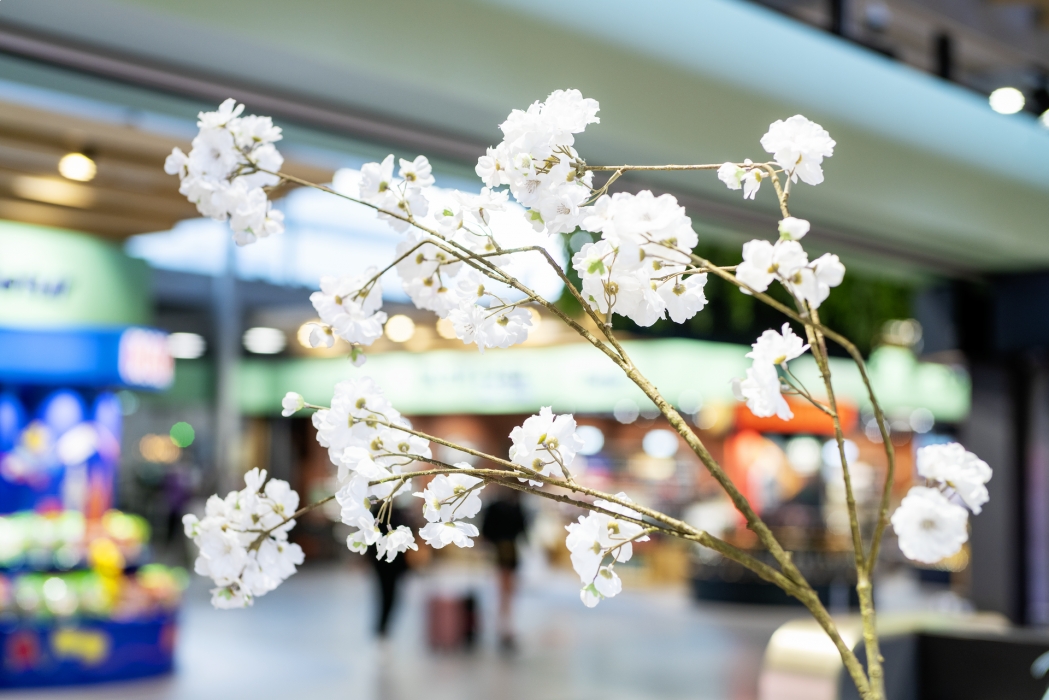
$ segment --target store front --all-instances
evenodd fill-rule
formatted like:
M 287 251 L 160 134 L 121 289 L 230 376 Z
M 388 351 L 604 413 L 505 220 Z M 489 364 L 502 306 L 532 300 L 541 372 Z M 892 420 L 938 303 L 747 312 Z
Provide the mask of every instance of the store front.
M 149 327 L 148 269 L 112 245 L 75 232 L 0 221 L 0 393 L 0 687 L 54 685 L 147 676 L 168 672 L 172 667 L 179 600 L 187 579 L 185 571 L 151 563 L 149 526 L 143 518 L 120 511 L 115 489 L 121 462 L 124 415 L 136 392 L 162 392 L 175 381 L 167 333 Z

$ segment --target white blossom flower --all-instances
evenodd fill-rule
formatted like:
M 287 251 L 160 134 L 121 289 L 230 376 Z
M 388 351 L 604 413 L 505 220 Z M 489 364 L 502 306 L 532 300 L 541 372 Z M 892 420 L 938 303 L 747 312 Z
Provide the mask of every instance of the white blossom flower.
M 790 280 L 789 285 L 793 293 L 814 308 L 818 308 L 830 293 L 830 289 L 841 284 L 844 278 L 845 268 L 836 255 L 830 254 L 826 254 L 798 270 Z
M 788 323 L 784 323 L 779 333 L 770 329 L 765 331 L 752 346 L 751 352 L 747 353 L 746 357 L 753 359 L 755 363 L 786 366 L 787 362 L 800 356 L 810 347 L 799 337 L 795 334 Z
M 243 607 L 252 604 L 254 599 L 272 590 L 296 571 L 296 567 L 303 562 L 303 554 L 299 546 L 287 541 L 288 533 L 296 522 L 292 519 L 300 499 L 285 481 L 276 480 L 266 481 L 266 472 L 255 468 L 245 475 L 245 489 L 230 492 L 225 499 L 211 495 L 206 505 L 204 519 L 188 513 L 183 519 L 185 533 L 197 545 L 199 552 L 194 564 L 194 572 L 212 579 L 217 587 L 212 590 L 212 603 L 219 608 Z
M 599 569 L 604 557 L 604 550 L 601 545 L 599 529 L 601 525 L 597 519 L 587 516 L 580 516 L 577 521 L 566 526 L 567 533 L 566 542 L 573 568 L 580 577 L 584 584 L 591 582 Z
M 761 168 L 749 168 L 743 178 L 743 189 L 744 199 L 749 199 L 754 200 L 764 178 L 766 174 Z M 745 162 L 749 164 L 750 162 L 748 158 Z
M 789 240 L 778 240 L 775 245 L 763 240 L 753 240 L 743 245 L 743 260 L 736 270 L 736 278 L 755 292 L 764 292 L 775 279 L 790 279 L 808 263 L 807 255 L 798 242 Z M 749 293 L 748 289 L 740 289 L 745 293 Z
M 704 288 L 707 281 L 707 273 L 702 273 L 672 280 L 660 286 L 657 291 L 664 301 L 669 318 L 676 323 L 682 323 L 688 320 L 705 307 L 707 300 L 704 293 Z
M 891 522 L 896 533 L 901 551 L 910 559 L 931 565 L 957 553 L 968 539 L 967 523 L 969 514 L 964 507 L 950 502 L 939 490 L 923 486 L 915 486 L 909 491 L 891 518 Z
M 739 401 L 745 401 L 751 412 L 757 417 L 768 417 L 775 415 L 784 420 L 791 420 L 793 414 L 781 392 L 781 383 L 776 366 L 786 366 L 786 362 L 803 354 L 809 347 L 790 329 L 789 324 L 785 323 L 780 334 L 773 330 L 766 330 L 752 346 L 752 351 L 745 355 L 753 360 L 753 365 L 747 370 L 746 379 L 733 381 L 733 391 Z
M 420 155 L 416 157 L 414 161 L 408 161 L 404 159 L 400 159 L 399 175 L 405 182 L 409 188 L 420 189 L 432 186 L 435 180 L 432 174 L 432 168 L 428 160 L 425 156 Z
M 781 238 L 798 241 L 803 238 L 810 230 L 810 223 L 806 220 L 790 216 L 784 219 L 779 222 L 779 231 Z
M 505 146 L 501 144 L 497 148 L 488 147 L 486 155 L 479 158 L 475 170 L 476 174 L 485 183 L 486 187 L 493 188 L 509 184 L 507 173 L 510 163 L 509 155 Z
M 324 324 L 311 323 L 310 326 L 309 342 L 311 347 L 315 348 L 322 347 L 329 348 L 333 347 L 335 339 L 335 335 L 331 326 Z
M 974 454 L 968 451 L 959 443 L 950 443 L 925 446 L 917 451 L 917 472 L 921 477 L 950 487 L 974 514 L 979 514 L 989 498 L 986 483 L 992 478 L 992 471 L 989 465 Z
M 731 190 L 739 190 L 742 186 L 742 180 L 746 173 L 746 170 L 734 163 L 730 162 L 726 162 L 717 171 L 718 178 Z
M 650 326 L 669 312 L 671 319 L 679 323 L 693 317 L 707 303 L 702 289 L 706 279 L 702 274 L 682 279 L 689 253 L 697 240 L 690 221 L 671 196 L 653 198 L 651 194 L 643 192 L 635 197 L 602 197 L 595 206 L 595 212 L 586 221 L 587 225 L 601 230 L 602 240 L 584 245 L 573 257 L 572 262 L 582 281 L 582 294 L 601 315 L 610 311 L 629 318 L 641 326 Z
M 383 395 L 377 384 L 369 376 L 340 382 L 336 386 L 330 409 L 318 410 L 313 416 L 313 422 L 317 430 L 317 441 L 329 450 L 329 456 L 333 463 L 339 464 L 347 448 L 352 447 L 364 448 L 385 424 L 402 424 L 407 423 Z
M 524 342 L 527 338 L 529 329 L 532 324 L 532 317 L 527 309 L 520 307 L 516 307 L 491 313 L 486 325 L 485 342 L 487 347 L 506 348 Z
M 794 415 L 782 395 L 780 380 L 774 366 L 756 364 L 747 370 L 746 377 L 733 385 L 733 390 L 739 400 L 745 401 L 748 407 L 755 416 L 764 417 L 775 415 L 784 420 L 790 420 Z
M 613 570 L 614 563 L 628 561 L 632 556 L 632 546 L 634 542 L 643 542 L 648 540 L 641 525 L 608 514 L 594 511 L 567 526 L 566 545 L 570 552 L 573 567 L 583 583 L 581 599 L 588 607 L 592 607 L 605 598 L 614 596 L 621 591 L 621 582 Z M 599 498 L 593 505 L 608 511 L 639 520 L 641 515 L 628 507 Z M 630 501 L 625 493 L 618 493 L 615 497 L 621 501 Z M 611 564 L 602 565 L 606 557 L 611 557 Z
M 164 169 L 167 174 L 172 175 L 179 175 L 181 178 L 188 174 L 188 157 L 180 148 L 175 147 L 167 157 L 165 161 Z
M 795 183 L 799 177 L 806 184 L 816 185 L 824 181 L 821 165 L 823 158 L 832 156 L 835 142 L 821 126 L 800 115 L 796 115 L 786 120 L 779 120 L 770 125 L 769 130 L 761 139 L 761 145 L 767 151 Z
M 595 607 L 601 600 L 615 596 L 622 591 L 622 582 L 611 566 L 603 566 L 597 572 L 592 583 L 581 590 L 581 598 L 584 604 L 590 608 Z
M 452 324 L 457 337 L 465 343 L 475 343 L 481 352 L 490 347 L 505 348 L 525 341 L 532 323 L 531 314 L 525 309 L 518 307 L 500 310 L 494 310 L 480 306 L 471 302 L 452 310 L 447 317 Z
M 202 112 L 198 114 L 198 119 L 197 126 L 202 129 L 218 129 L 228 127 L 231 122 L 240 116 L 245 108 L 244 104 L 238 104 L 233 98 L 229 98 L 221 103 L 217 111 L 213 112 Z
M 396 558 L 397 554 L 405 552 L 409 549 L 414 550 L 418 549 L 412 530 L 408 527 L 403 525 L 398 527 L 376 541 L 377 559 L 381 559 L 385 556 L 387 562 L 391 562 Z
M 305 405 L 304 397 L 296 392 L 287 392 L 282 401 L 282 415 L 287 418 L 302 409 Z
M 484 487 L 482 479 L 464 474 L 439 474 L 433 478 L 424 491 L 412 495 L 423 499 L 424 505 L 423 515 L 428 522 L 445 522 L 471 518 L 479 514 L 482 504 L 478 494 Z M 469 465 L 464 463 L 454 465 L 464 469 L 469 469 Z
M 337 278 L 329 276 L 322 277 L 320 281 L 321 290 L 311 294 L 310 299 L 324 324 L 332 333 L 351 343 L 369 346 L 382 335 L 383 325 L 387 319 L 387 313 L 378 310 L 382 303 L 382 294 L 379 281 L 371 282 L 377 271 L 372 266 L 362 276 Z M 318 334 L 318 342 L 327 343 L 327 338 Z M 311 345 L 315 340 L 311 331 Z
M 502 211 L 506 209 L 509 193 L 505 191 L 494 191 L 485 186 L 478 195 L 468 197 L 458 193 L 461 197 L 462 205 L 477 223 L 488 225 L 491 219 L 490 213 L 494 211 Z
M 461 548 L 473 547 L 474 543 L 471 538 L 476 536 L 480 533 L 474 525 L 457 521 L 449 521 L 447 522 L 431 522 L 419 530 L 419 534 L 429 546 L 435 549 L 440 549 L 449 544 L 453 544 Z
M 245 245 L 267 236 L 281 233 L 284 229 L 283 214 L 273 209 L 263 188 L 277 184 L 280 178 L 273 174 L 283 166 L 283 158 L 273 144 L 282 137 L 280 128 L 274 126 L 268 117 L 241 116 L 244 106 L 230 99 L 222 103 L 217 112 L 200 112 L 198 124 L 200 131 L 194 139 L 189 155 L 176 147 L 165 162 L 165 171 L 180 178 L 180 192 L 197 207 L 202 215 L 222 221 L 229 221 L 237 245 Z
M 576 422 L 571 414 L 554 415 L 550 407 L 542 407 L 539 414 L 530 417 L 511 431 L 510 436 L 513 443 L 509 451 L 510 461 L 547 476 L 561 476 L 572 462 L 583 445 L 583 439 L 576 434 Z M 533 485 L 540 486 L 542 482 L 531 481 Z
M 375 523 L 374 517 L 371 511 L 369 477 L 354 472 L 343 483 L 340 489 L 336 492 L 335 497 L 341 508 L 340 513 L 340 519 L 344 524 L 361 529 L 370 529 Z
M 550 94 L 545 103 L 535 102 L 526 110 L 513 110 L 501 127 L 504 137 L 503 141 L 479 159 L 475 171 L 489 189 L 506 184 L 517 201 L 529 209 L 525 216 L 536 230 L 554 233 L 573 231 L 583 216 L 582 206 L 589 197 L 593 173 L 587 170 L 581 177 L 576 168 L 578 156 L 573 147 L 574 134 L 582 132 L 588 124 L 597 122 L 598 102 L 584 98 L 578 90 L 559 90 Z
M 388 204 L 393 187 L 394 156 L 390 154 L 380 163 L 372 162 L 364 164 L 361 169 L 360 188 L 360 196 L 364 201 L 380 206 L 384 206 Z
M 370 526 L 362 528 L 351 534 L 347 538 L 347 548 L 351 551 L 360 554 L 366 553 L 368 547 L 377 543 L 383 536 L 381 530 L 374 524 Z

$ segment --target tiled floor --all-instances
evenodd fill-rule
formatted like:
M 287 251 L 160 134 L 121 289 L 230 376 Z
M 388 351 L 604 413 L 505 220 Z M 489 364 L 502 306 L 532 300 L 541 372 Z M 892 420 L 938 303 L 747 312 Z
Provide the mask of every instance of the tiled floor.
M 179 644 L 178 672 L 172 677 L 154 681 L 66 690 L 5 693 L 0 697 L 39 700 L 163 700 L 349 698 L 356 700 L 556 700 L 623 699 L 754 700 L 762 651 L 774 628 L 801 612 L 791 609 L 698 605 L 679 590 L 629 591 L 588 611 L 579 601 L 577 583 L 559 572 L 530 577 L 522 588 L 517 613 L 520 641 L 516 654 L 507 657 L 496 651 L 491 626 L 495 586 L 489 573 L 415 576 L 408 582 L 389 645 L 378 647 L 370 637 L 374 593 L 369 570 L 331 566 L 306 569 L 248 610 L 227 612 L 211 610 L 204 585 L 195 582 L 186 602 Z M 451 586 L 470 586 L 479 592 L 485 633 L 477 652 L 435 655 L 424 646 L 423 607 L 430 592 Z

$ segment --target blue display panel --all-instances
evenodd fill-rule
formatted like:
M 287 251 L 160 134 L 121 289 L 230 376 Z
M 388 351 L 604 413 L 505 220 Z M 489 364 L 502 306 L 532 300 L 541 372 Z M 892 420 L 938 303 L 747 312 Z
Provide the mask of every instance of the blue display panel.
M 43 330 L 0 328 L 0 384 L 97 387 L 127 387 L 151 390 L 166 389 L 174 379 L 174 363 L 167 348 L 167 334 L 161 331 L 145 328 L 132 327 L 111 329 Z
M 110 392 L 23 388 L 0 391 L 0 514 L 26 510 L 45 511 L 76 510 L 97 518 L 112 505 L 114 477 L 119 463 L 121 418 L 118 399 Z

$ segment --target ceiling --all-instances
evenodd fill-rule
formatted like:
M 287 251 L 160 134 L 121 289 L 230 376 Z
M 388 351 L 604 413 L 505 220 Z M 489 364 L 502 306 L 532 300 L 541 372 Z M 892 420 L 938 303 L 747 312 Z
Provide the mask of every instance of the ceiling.
M 393 145 L 403 154 L 437 153 L 468 175 L 470 160 L 499 137 L 497 125 L 513 107 L 522 107 L 560 87 L 577 87 L 602 102 L 601 121 L 577 141 L 590 163 L 718 162 L 762 155 L 758 140 L 772 120 L 801 112 L 827 127 L 839 144 L 821 187 L 798 186 L 791 201 L 796 214 L 813 220 L 809 248 L 839 251 L 853 264 L 901 274 L 930 272 L 954 275 L 1049 267 L 1049 136 L 1028 113 L 1007 117 L 990 112 L 984 97 L 765 9 L 735 0 L 652 0 L 641 13 L 629 0 L 446 0 L 440 3 L 406 0 L 366 3 L 183 0 L 51 0 L 47 3 L 0 3 L 0 31 L 43 38 L 52 48 L 34 58 L 80 69 L 96 77 L 64 78 L 64 89 L 91 97 L 122 101 L 188 118 L 203 104 L 231 94 L 288 126 L 287 146 L 307 144 L 322 132 Z M 706 173 L 628 179 L 625 184 L 674 191 L 689 208 L 700 234 L 738 239 L 773 233 L 777 214 L 774 200 L 764 191 L 755 202 L 745 202 Z M 127 231 L 135 230 L 134 217 L 178 217 L 173 186 L 163 194 L 148 184 L 153 176 L 102 179 L 103 151 L 99 150 L 99 184 L 127 194 L 134 186 L 159 199 L 148 207 L 122 203 Z M 128 166 L 158 163 L 165 146 Z M 0 47 L 9 54 L 29 56 L 5 39 Z M 103 57 L 88 65 L 73 49 Z M 100 191 L 99 198 L 118 208 L 121 199 Z M 39 85 L 57 80 L 38 71 Z M 127 83 L 154 89 L 134 92 Z M 40 204 L 18 201 L 27 210 Z
M 187 141 L 135 128 L 130 125 L 90 120 L 16 104 L 0 102 L 0 218 L 85 231 L 116 239 L 139 233 L 169 229 L 178 221 L 197 216 L 195 207 L 179 194 L 177 180 L 163 172 L 164 159 L 174 146 L 187 147 Z M 62 156 L 71 152 L 88 152 L 97 164 L 97 174 L 90 182 L 82 183 L 62 178 L 57 169 Z M 329 182 L 332 171 L 292 162 L 285 167 L 289 173 L 318 182 Z

